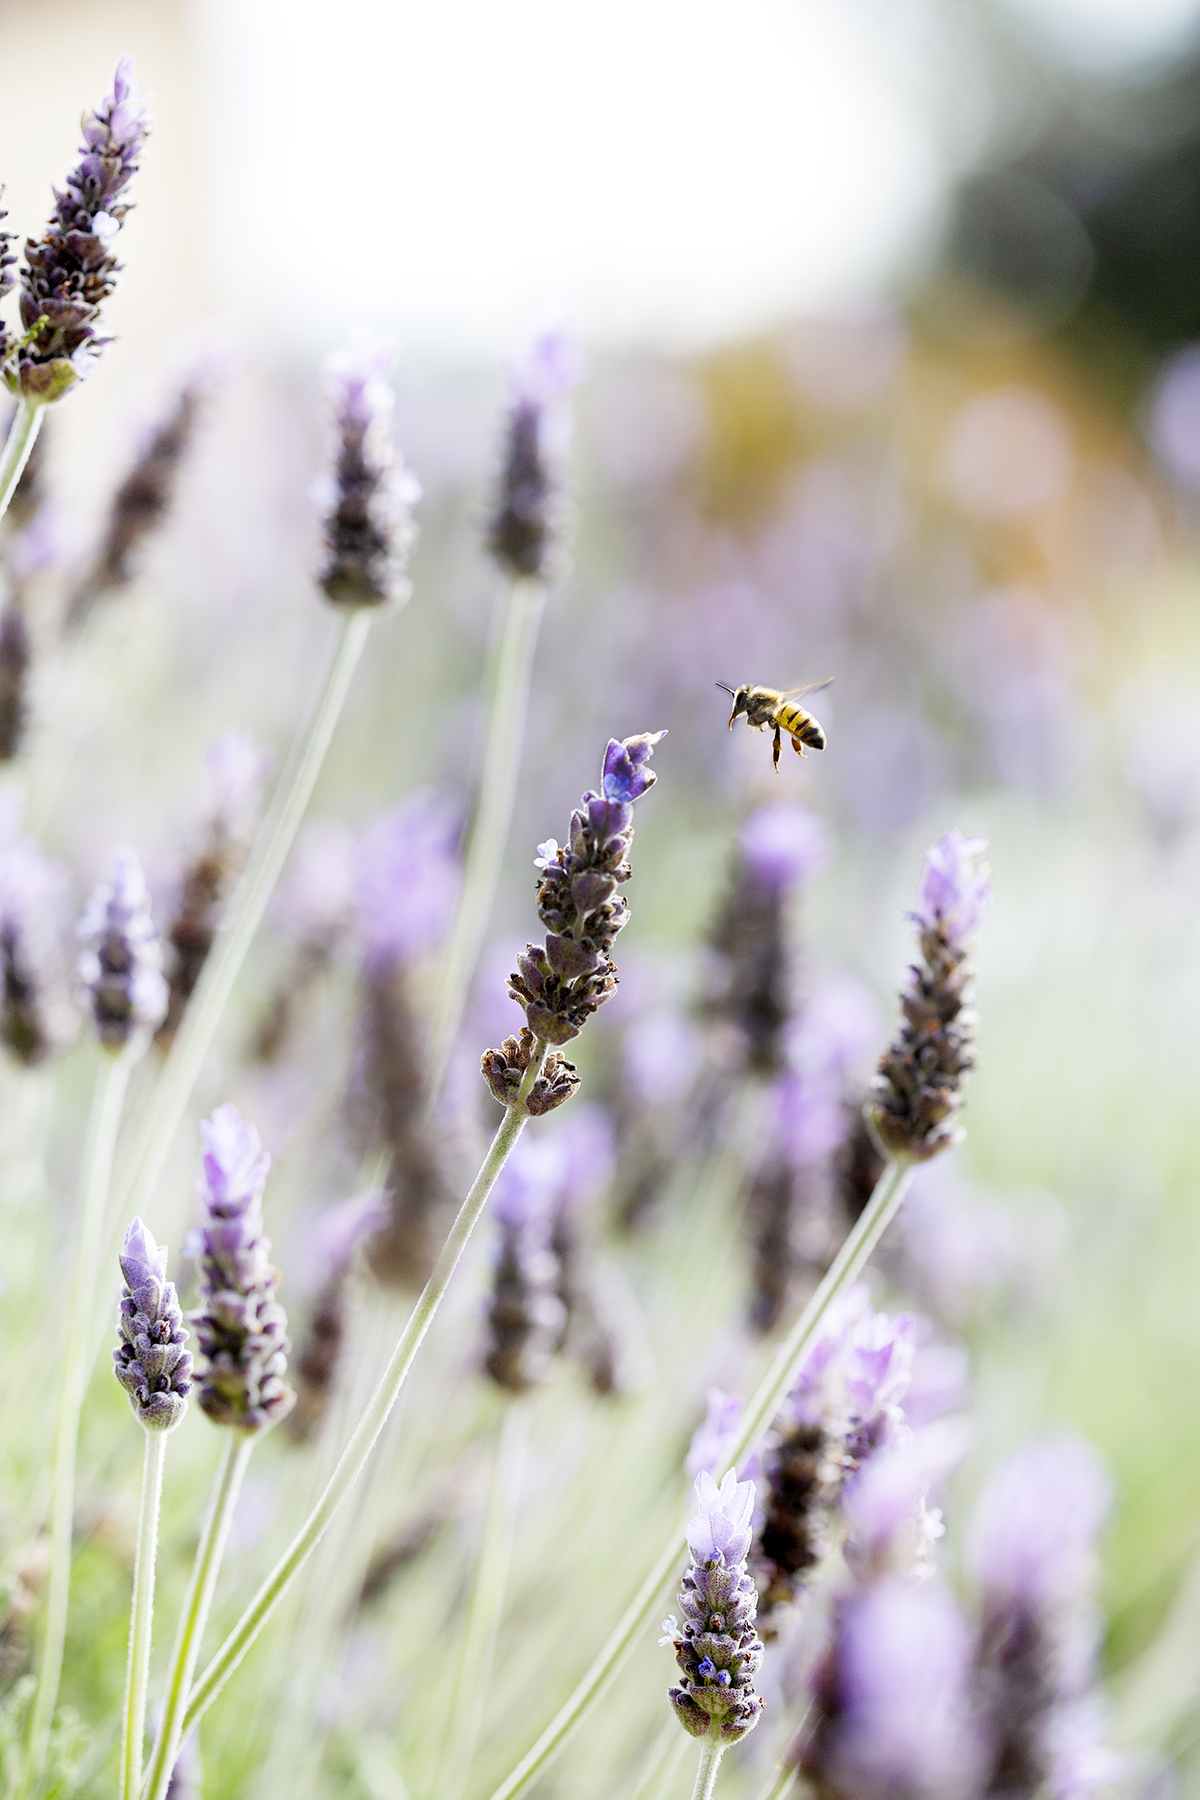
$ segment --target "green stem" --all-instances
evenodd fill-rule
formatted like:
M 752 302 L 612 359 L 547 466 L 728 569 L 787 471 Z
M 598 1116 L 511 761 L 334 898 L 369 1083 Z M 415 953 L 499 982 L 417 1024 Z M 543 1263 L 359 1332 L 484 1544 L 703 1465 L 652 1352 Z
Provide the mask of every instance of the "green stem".
M 427 1090 L 431 1103 L 440 1090 L 491 915 L 511 823 L 520 769 L 520 755 L 538 633 L 547 591 L 541 580 L 516 580 L 508 592 L 503 625 L 489 685 L 488 719 L 479 791 L 466 858 L 462 890 L 442 965 L 431 1030 Z
M 45 1622 L 35 1696 L 31 1710 L 24 1788 L 34 1787 L 43 1774 L 60 1681 L 69 1605 L 76 1456 L 79 1424 L 90 1371 L 89 1360 L 96 1284 L 116 1136 L 132 1063 L 127 1058 L 102 1052 L 95 1079 L 85 1145 L 80 1218 L 62 1354 L 62 1381 L 56 1420 L 50 1499 L 50 1554 Z
M 545 1046 L 540 1056 L 531 1060 L 516 1101 L 507 1109 L 480 1170 L 456 1218 L 431 1275 L 406 1324 L 384 1374 L 324 1490 L 295 1539 L 198 1680 L 192 1692 L 182 1729 L 184 1736 L 207 1709 L 250 1648 L 300 1569 L 305 1564 L 361 1473 L 391 1411 L 497 1177 L 526 1122 L 525 1099 L 539 1073 Z
M 797 1786 L 799 1780 L 796 1768 L 788 1763 L 781 1763 L 773 1771 L 769 1779 L 759 1791 L 756 1800 L 782 1800 L 789 1790 Z
M 180 1618 L 167 1680 L 166 1701 L 144 1793 L 147 1800 L 164 1800 L 182 1739 L 182 1719 L 238 1494 L 255 1439 L 251 1435 L 230 1431 L 225 1434 L 225 1442 Z
M 17 408 L 0 455 L 0 519 L 7 510 L 29 457 L 40 428 L 45 408 L 43 404 L 22 396 L 17 400 Z
M 831 1267 L 778 1351 L 740 1420 L 738 1432 L 727 1453 L 727 1465 L 737 1467 L 765 1433 L 803 1363 L 831 1305 L 858 1276 L 902 1202 L 912 1173 L 907 1163 L 888 1162 L 871 1197 Z M 650 1619 L 687 1543 L 683 1525 L 672 1535 L 626 1611 L 585 1674 L 530 1750 L 492 1795 L 490 1800 L 513 1800 L 549 1762 L 614 1677 Z
M 140 1786 L 150 1661 L 157 1539 L 167 1432 L 147 1430 L 134 1575 L 123 1720 L 120 1784 L 120 1800 L 138 1800 Z
M 372 620 L 372 609 L 356 608 L 346 614 L 319 700 L 285 767 L 248 862 L 164 1064 L 120 1190 L 121 1213 L 138 1214 L 148 1211 L 182 1116 L 229 997 L 308 804 L 341 711 Z
M 519 1400 L 506 1403 L 492 1469 L 470 1602 L 451 1704 L 443 1758 L 435 1788 L 441 1800 L 459 1800 L 465 1786 L 478 1739 L 507 1589 L 515 1520 L 513 1501 L 527 1440 L 528 1408 Z
M 692 1800 L 711 1800 L 721 1760 L 726 1746 L 719 1736 L 719 1728 L 714 1721 L 709 1734 L 702 1743 L 699 1765 L 693 1790 Z

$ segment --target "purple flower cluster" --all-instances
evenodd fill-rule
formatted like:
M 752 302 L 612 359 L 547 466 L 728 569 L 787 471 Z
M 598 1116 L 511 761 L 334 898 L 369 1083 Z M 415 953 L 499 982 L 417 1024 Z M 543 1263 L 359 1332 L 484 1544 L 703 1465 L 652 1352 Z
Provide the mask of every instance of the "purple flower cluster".
M 483 1364 L 493 1381 L 511 1393 L 521 1393 L 545 1380 L 562 1338 L 568 1314 L 559 1290 L 561 1264 L 551 1244 L 556 1210 L 561 1198 L 566 1170 L 563 1152 L 553 1139 L 520 1139 L 498 1177 L 492 1198 L 492 1212 L 501 1233 L 494 1269 L 486 1317 L 490 1340 Z
M 504 461 L 496 507 L 489 530 L 488 545 L 503 569 L 514 578 L 545 578 L 561 514 L 560 479 L 556 466 L 566 438 L 566 398 L 581 376 L 578 347 L 562 332 L 548 332 L 537 339 L 525 360 L 513 367 L 513 397 L 508 417 Z
M 63 883 L 59 871 L 46 861 L 31 839 L 17 835 L 0 848 L 0 1038 L 15 1057 L 26 1066 L 35 1066 L 64 1045 L 72 1034 L 75 1022 L 66 998 L 55 923 L 59 910 Z
M 538 846 L 538 913 L 548 932 L 543 947 L 528 944 L 509 980 L 509 993 L 525 1010 L 526 1026 L 519 1039 L 507 1038 L 501 1049 L 485 1052 L 482 1071 L 495 1097 L 505 1105 L 514 1102 L 536 1046 L 561 1046 L 577 1036 L 589 1017 L 616 991 L 617 973 L 610 954 L 615 937 L 629 919 L 628 905 L 616 890 L 631 876 L 628 854 L 633 834 L 633 805 L 657 780 L 647 764 L 664 731 L 609 741 L 603 764 L 600 792 L 587 791 L 572 818 L 567 845 L 550 839 Z M 572 1064 L 552 1054 L 524 1104 L 530 1113 L 547 1112 L 568 1098 L 578 1084 Z
M 431 790 L 421 790 L 379 816 L 364 833 L 355 857 L 357 919 L 368 975 L 381 973 L 400 963 L 408 964 L 437 946 L 453 914 L 461 878 L 457 849 L 462 822 L 457 808 L 446 797 Z
M 714 1736 L 726 1743 L 737 1741 L 755 1727 L 765 1704 L 753 1687 L 764 1648 L 755 1627 L 758 1594 L 745 1566 L 753 1536 L 754 1482 L 738 1482 L 735 1471 L 729 1470 L 719 1486 L 709 1473 L 700 1473 L 695 1484 L 700 1509 L 686 1532 L 693 1562 L 683 1577 L 679 1599 L 683 1617 L 682 1627 L 672 1614 L 664 1623 L 664 1643 L 671 1643 L 684 1679 L 668 1693 L 682 1726 L 694 1737 Z
M 162 956 L 158 932 L 152 922 L 149 898 L 139 860 L 131 849 L 120 849 L 113 854 L 108 879 L 94 890 L 75 931 L 82 945 L 77 964 L 78 980 L 87 997 L 102 1047 L 115 1053 L 140 1054 L 166 1013 L 169 992 L 161 970 Z
M 974 972 L 970 956 L 990 895 L 986 866 L 978 861 L 984 840 L 967 840 L 954 830 L 932 847 L 927 858 L 913 918 L 919 929 L 921 960 L 912 966 L 909 988 L 901 997 L 902 1021 L 897 1037 L 884 1055 L 872 1087 L 869 1116 L 878 1141 L 890 1156 L 925 1162 L 961 1140 L 963 1134 L 956 1122 L 962 1105 L 961 1082 L 972 1067 L 976 1017 L 969 1004 Z
M 330 470 L 323 484 L 324 557 L 318 578 L 326 597 L 337 606 L 372 607 L 408 597 L 407 563 L 415 533 L 411 510 L 420 496 L 419 486 L 397 453 L 393 438 L 394 401 L 389 379 L 393 356 L 388 350 L 376 346 L 337 353 L 325 366 L 331 430 Z
M 225 1103 L 201 1126 L 202 1152 L 197 1192 L 206 1213 L 200 1234 L 202 1287 L 200 1307 L 190 1315 L 202 1360 L 197 1374 L 199 1405 L 216 1424 L 254 1433 L 276 1422 L 291 1406 L 295 1397 L 286 1382 L 286 1313 L 274 1297 L 278 1274 L 269 1261 L 270 1244 L 263 1233 L 261 1200 L 270 1162 L 254 1129 L 243 1121 L 235 1106 Z
M 136 170 L 149 126 L 145 105 L 133 86 L 132 57 L 126 56 L 118 62 L 112 91 L 94 112 L 83 114 L 81 159 L 61 190 L 55 190 L 56 208 L 42 240 L 26 242 L 26 266 L 22 272 L 20 310 L 25 336 L 18 347 L 10 383 L 41 404 L 59 398 L 75 381 L 89 374 L 99 353 L 110 340 L 96 334 L 101 305 L 113 290 L 120 267 L 111 247 L 131 206 L 123 194 Z
M 168 1432 L 182 1421 L 191 1384 L 192 1357 L 185 1347 L 187 1335 L 174 1284 L 166 1280 L 167 1248 L 158 1246 L 147 1227 L 136 1217 L 127 1230 L 119 1260 L 125 1286 L 120 1306 L 119 1345 L 113 1353 L 114 1373 L 127 1393 L 133 1411 L 147 1431 Z

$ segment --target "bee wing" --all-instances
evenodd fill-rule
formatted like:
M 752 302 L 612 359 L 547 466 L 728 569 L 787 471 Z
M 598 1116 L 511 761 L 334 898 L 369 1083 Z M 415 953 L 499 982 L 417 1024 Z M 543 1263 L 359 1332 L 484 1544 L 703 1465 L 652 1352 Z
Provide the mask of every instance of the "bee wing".
M 823 690 L 831 684 L 834 678 L 830 677 L 822 680 L 786 689 L 781 692 L 780 699 L 794 699 Z

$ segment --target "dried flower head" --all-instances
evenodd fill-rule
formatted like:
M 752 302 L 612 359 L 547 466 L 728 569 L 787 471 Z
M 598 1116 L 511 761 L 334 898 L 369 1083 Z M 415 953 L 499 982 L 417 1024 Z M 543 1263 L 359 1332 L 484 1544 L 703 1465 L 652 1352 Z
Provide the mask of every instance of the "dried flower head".
M 187 1335 L 174 1284 L 166 1279 L 167 1248 L 158 1246 L 148 1228 L 136 1217 L 128 1228 L 119 1261 L 126 1288 L 121 1299 L 119 1329 L 120 1342 L 113 1354 L 115 1376 L 126 1391 L 135 1414 L 147 1431 L 164 1432 L 172 1430 L 183 1418 L 191 1385 L 192 1357 L 185 1347 Z
M 197 1376 L 199 1405 L 216 1424 L 254 1433 L 278 1421 L 293 1404 L 294 1396 L 286 1381 L 287 1358 L 286 1313 L 274 1296 L 279 1274 L 269 1262 L 270 1242 L 263 1234 L 261 1201 L 270 1162 L 253 1127 L 244 1122 L 235 1106 L 225 1103 L 201 1126 L 202 1152 L 197 1192 L 206 1213 L 202 1230 L 202 1304 L 188 1317 L 195 1330 L 201 1359 Z
M 326 392 L 330 418 L 329 470 L 321 486 L 325 552 L 318 579 L 328 599 L 339 606 L 375 606 L 408 598 L 406 569 L 415 531 L 411 510 L 420 496 L 420 487 L 397 453 L 393 439 L 394 400 L 390 383 L 392 352 L 378 345 L 338 352 L 326 363 Z
M 513 395 L 508 415 L 504 460 L 496 506 L 488 534 L 489 549 L 511 578 L 542 578 L 548 575 L 563 512 L 561 462 L 569 425 L 565 400 L 580 379 L 581 361 L 577 344 L 562 331 L 539 336 L 525 359 L 512 367 Z
M 664 1622 L 665 1642 L 671 1643 L 684 1679 L 668 1693 L 678 1719 L 692 1736 L 703 1737 L 716 1732 L 725 1743 L 739 1740 L 755 1727 L 765 1704 L 753 1686 L 764 1650 L 755 1628 L 757 1593 L 744 1564 L 751 1545 L 755 1490 L 753 1482 L 738 1482 L 735 1471 L 729 1470 L 719 1486 L 708 1472 L 698 1475 L 695 1485 L 700 1510 L 686 1532 L 693 1561 L 683 1578 L 679 1599 L 684 1621 L 680 1628 L 673 1615 Z
M 82 945 L 77 964 L 78 981 L 86 996 L 102 1047 L 116 1053 L 141 1054 L 166 1011 L 168 991 L 161 969 L 161 944 L 151 917 L 149 898 L 139 860 L 132 849 L 122 848 L 113 854 L 108 878 L 94 890 L 75 931 Z
M 956 1121 L 962 1106 L 962 1080 L 972 1067 L 976 1017 L 969 1004 L 974 975 L 971 952 L 990 897 L 987 867 L 978 860 L 985 840 L 967 840 L 953 830 L 929 850 L 913 918 L 919 929 L 920 961 L 911 967 L 909 988 L 901 997 L 902 1020 L 898 1034 L 880 1063 L 868 1105 L 872 1127 L 883 1149 L 891 1156 L 926 1161 L 962 1140 L 963 1133 Z
M 609 742 L 604 759 L 600 792 L 588 791 L 572 817 L 567 846 L 551 839 L 538 846 L 538 913 L 549 931 L 543 947 L 528 946 L 509 982 L 509 993 L 523 1006 L 531 1041 L 555 1047 L 569 1042 L 616 989 L 617 973 L 609 953 L 616 936 L 627 921 L 630 909 L 616 890 L 631 876 L 628 853 L 633 834 L 633 805 L 657 779 L 647 764 L 664 731 Z M 484 1056 L 484 1074 L 497 1098 L 506 1104 L 510 1102 L 510 1072 L 521 1053 L 521 1040 L 507 1040 L 502 1052 L 490 1051 Z
M 41 241 L 26 240 L 26 265 L 21 274 L 21 317 L 25 333 L 7 373 L 10 384 L 39 404 L 56 400 L 78 380 L 89 374 L 101 350 L 112 340 L 97 335 L 101 304 L 112 292 L 121 267 L 111 249 L 131 205 L 123 195 L 136 169 L 150 124 L 143 100 L 133 86 L 132 58 L 126 55 L 117 64 L 112 91 L 93 112 L 83 114 L 81 158 L 61 190 L 55 190 L 56 208 Z

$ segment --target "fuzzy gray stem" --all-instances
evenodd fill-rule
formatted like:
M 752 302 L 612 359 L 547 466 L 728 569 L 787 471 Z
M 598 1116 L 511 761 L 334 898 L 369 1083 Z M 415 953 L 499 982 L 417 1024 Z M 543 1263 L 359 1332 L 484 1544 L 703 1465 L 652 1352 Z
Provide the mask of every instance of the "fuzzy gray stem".
M 507 1110 L 476 1178 L 456 1218 L 430 1278 L 417 1301 L 380 1382 L 324 1490 L 294 1540 L 199 1679 L 192 1692 L 182 1730 L 184 1736 L 208 1708 L 255 1641 L 299 1570 L 303 1567 L 361 1473 L 401 1389 L 497 1177 L 526 1123 L 524 1101 L 544 1061 L 545 1045 L 531 1061 L 518 1098 Z
M 134 1575 L 134 1589 L 131 1611 L 121 1753 L 120 1800 L 138 1800 L 140 1785 L 149 1675 L 158 1530 L 164 1464 L 168 1432 L 146 1429 L 142 1487 Z
M 708 1737 L 703 1740 L 698 1768 L 691 1800 L 711 1800 L 722 1756 L 726 1747 L 719 1734 L 719 1727 L 714 1720 Z
M 538 579 L 520 579 L 508 591 L 504 620 L 489 686 L 488 718 L 478 796 L 466 858 L 462 890 L 442 965 L 430 1038 L 428 1096 L 432 1104 L 440 1090 L 489 922 L 509 834 L 520 770 L 521 749 L 539 627 L 546 596 L 546 586 Z
M 31 1710 L 24 1775 L 18 1793 L 35 1788 L 43 1773 L 61 1674 L 69 1601 L 77 1439 L 90 1368 L 89 1354 L 97 1275 L 116 1136 L 131 1066 L 127 1057 L 102 1053 L 95 1077 L 85 1148 L 79 1228 L 62 1351 L 62 1380 L 55 1426 L 50 1509 L 50 1554 L 45 1622 L 34 1702 Z
M 22 395 L 18 398 L 16 411 L 0 456 L 0 519 L 5 514 L 22 475 L 40 428 L 45 408 L 43 404 Z
M 831 1305 L 855 1280 L 900 1206 L 912 1176 L 911 1165 L 893 1160 L 885 1168 L 870 1199 L 832 1265 L 787 1338 L 774 1355 L 767 1372 L 743 1414 L 736 1438 L 727 1450 L 727 1465 L 736 1467 L 765 1434 L 782 1401 L 793 1384 Z M 687 1541 L 683 1524 L 669 1540 L 622 1617 L 579 1683 L 525 1756 L 491 1796 L 491 1800 L 514 1800 L 553 1758 L 617 1673 L 658 1606 L 663 1589 L 674 1573 Z

